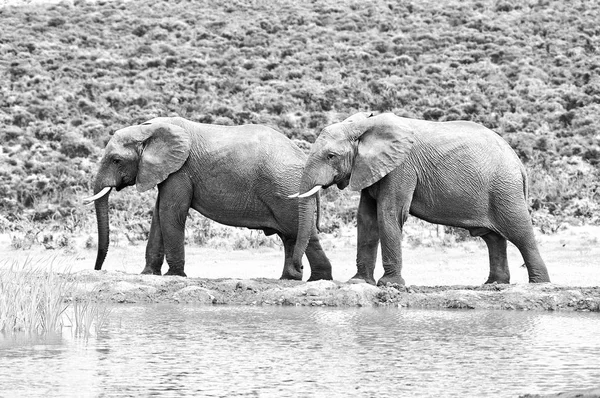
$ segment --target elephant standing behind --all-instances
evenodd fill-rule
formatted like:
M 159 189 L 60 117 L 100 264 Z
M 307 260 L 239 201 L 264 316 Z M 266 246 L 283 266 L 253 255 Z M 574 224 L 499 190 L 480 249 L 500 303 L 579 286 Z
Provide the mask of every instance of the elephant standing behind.
M 108 143 L 95 180 L 94 195 L 86 201 L 95 201 L 99 241 L 95 269 L 101 269 L 108 250 L 109 238 L 108 213 L 108 194 L 112 188 L 121 189 L 134 184 L 141 193 L 158 185 L 158 192 L 146 252 L 146 264 L 142 273 L 160 275 L 165 256 L 169 267 L 167 274 L 185 276 L 184 228 L 189 208 L 193 208 L 205 216 L 222 224 L 263 230 L 267 235 L 276 234 L 282 239 L 285 253 L 285 260 L 282 279 L 302 279 L 302 269 L 291 264 L 298 226 L 298 199 L 290 200 L 287 196 L 298 190 L 306 155 L 284 135 L 268 127 L 259 125 L 225 126 L 195 123 L 179 117 L 169 118 L 156 118 L 137 126 L 131 126 L 117 131 Z M 314 222 L 306 253 L 311 266 L 310 280 L 331 279 L 331 266 L 319 243 Z
M 409 214 L 433 223 L 466 228 L 474 236 L 480 236 L 486 242 L 489 252 L 490 270 L 487 283 L 508 283 L 510 279 L 506 250 L 508 240 L 515 244 L 522 254 L 531 282 L 550 282 L 547 270 L 537 248 L 527 202 L 527 178 L 525 170 L 515 153 L 505 141 L 493 131 L 472 122 L 434 122 L 404 118 L 391 114 L 383 114 L 371 117 L 365 114 L 357 114 L 342 122 L 326 127 L 312 146 L 303 174 L 300 186 L 300 222 L 294 262 L 298 268 L 310 234 L 313 215 L 303 211 L 307 204 L 316 202 L 312 195 L 334 184 L 343 189 L 347 186 L 361 193 L 357 217 L 357 273 L 355 277 L 375 284 L 373 273 L 379 242 L 381 246 L 384 274 L 377 284 L 395 283 L 403 284 L 401 242 L 403 225 Z

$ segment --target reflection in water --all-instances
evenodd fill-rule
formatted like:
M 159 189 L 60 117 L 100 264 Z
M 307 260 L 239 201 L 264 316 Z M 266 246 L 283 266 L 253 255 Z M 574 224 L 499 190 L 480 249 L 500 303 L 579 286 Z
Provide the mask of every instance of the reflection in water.
M 60 338 L 16 340 L 12 337 L 0 337 L 0 384 L 5 395 L 148 395 L 155 394 L 179 396 L 383 396 L 476 396 L 513 397 L 529 392 L 549 392 L 592 387 L 600 377 L 597 359 L 600 355 L 600 315 L 589 314 L 482 311 L 450 311 L 375 309 L 340 309 L 284 307 L 201 307 L 177 305 L 119 306 L 113 309 L 107 330 L 88 340 L 70 337 L 67 331 Z

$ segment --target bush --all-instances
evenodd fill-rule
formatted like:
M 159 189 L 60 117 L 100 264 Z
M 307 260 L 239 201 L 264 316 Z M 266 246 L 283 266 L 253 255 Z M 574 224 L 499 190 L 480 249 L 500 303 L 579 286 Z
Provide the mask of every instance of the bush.
M 81 137 L 77 134 L 73 132 L 68 132 L 62 137 L 61 141 L 60 152 L 67 156 L 71 158 L 82 157 L 87 157 L 95 153 L 95 149 L 91 141 L 85 138 Z
M 590 185 L 583 187 L 571 172 L 561 168 L 563 158 L 598 168 L 599 148 L 600 81 L 597 75 L 600 59 L 594 28 L 600 18 L 600 3 L 587 1 L 583 13 L 579 7 L 564 7 L 557 1 L 530 5 L 537 12 L 521 13 L 522 4 L 512 0 L 497 1 L 492 5 L 476 0 L 431 3 L 426 7 L 402 3 L 379 6 L 352 2 L 296 2 L 293 7 L 238 7 L 229 3 L 195 4 L 149 0 L 137 2 L 76 2 L 76 6 L 36 5 L 35 13 L 29 6 L 11 6 L 0 15 L 2 34 L 0 73 L 7 81 L 0 86 L 0 192 L 0 208 L 16 211 L 26 205 L 34 208 L 78 201 L 65 198 L 89 187 L 89 177 L 111 133 L 119 128 L 175 113 L 201 122 L 226 124 L 263 123 L 278 127 L 288 136 L 313 143 L 321 128 L 359 110 L 392 111 L 399 115 L 440 121 L 463 119 L 477 121 L 505 136 L 531 171 L 547 173 L 531 184 L 541 190 L 546 183 L 549 192 L 536 198 L 544 202 L 536 211 L 553 208 L 553 214 L 589 214 L 570 205 L 581 199 L 598 203 L 598 196 L 589 196 L 592 173 L 580 178 Z M 51 182 L 35 189 L 38 180 L 25 182 L 27 172 L 41 175 Z M 90 164 L 77 163 L 90 158 Z

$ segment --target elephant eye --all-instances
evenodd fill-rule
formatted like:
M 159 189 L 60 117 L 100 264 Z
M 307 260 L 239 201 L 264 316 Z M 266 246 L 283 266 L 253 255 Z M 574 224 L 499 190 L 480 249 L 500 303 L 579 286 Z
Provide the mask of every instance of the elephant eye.
M 113 158 L 112 161 L 113 163 L 117 165 L 120 164 L 121 160 L 122 159 L 117 158 Z
M 331 160 L 335 158 L 337 155 L 333 153 L 328 153 L 327 156 L 327 160 Z

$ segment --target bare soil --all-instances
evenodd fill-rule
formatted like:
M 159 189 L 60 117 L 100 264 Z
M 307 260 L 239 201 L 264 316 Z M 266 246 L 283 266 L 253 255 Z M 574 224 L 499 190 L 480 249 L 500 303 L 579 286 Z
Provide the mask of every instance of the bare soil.
M 503 310 L 557 310 L 600 311 L 600 287 L 571 287 L 552 284 L 536 285 L 527 284 L 460 286 L 397 286 L 377 287 L 362 283 L 358 284 L 329 281 L 303 282 L 261 278 L 251 279 L 223 278 L 213 279 L 151 276 L 130 274 L 118 271 L 87 271 L 68 274 L 68 278 L 77 282 L 74 286 L 74 296 L 92 295 L 101 302 L 130 303 L 159 303 L 166 302 L 204 304 L 270 305 L 333 306 L 341 307 L 354 306 L 394 306 L 412 308 L 498 309 Z
M 103 271 L 92 271 L 96 251 L 90 249 L 70 250 L 69 254 L 59 250 L 49 251 L 38 247 L 26 251 L 12 249 L 9 236 L 0 236 L 0 256 L 21 263 L 28 259 L 41 268 L 49 268 L 74 281 L 73 295 L 93 295 L 98 301 L 120 303 L 150 303 L 171 302 L 209 304 L 345 306 L 394 306 L 412 308 L 456 308 L 471 309 L 600 311 L 600 227 L 569 227 L 555 235 L 538 235 L 539 245 L 547 264 L 553 284 L 528 285 L 526 269 L 521 266 L 522 260 L 514 245 L 509 248 L 509 261 L 513 283 L 506 285 L 482 285 L 488 273 L 487 249 L 482 242 L 470 241 L 445 246 L 420 239 L 419 246 L 406 242 L 404 246 L 404 276 L 408 286 L 376 287 L 362 283 L 346 283 L 354 274 L 355 249 L 353 232 L 324 240 L 323 244 L 332 261 L 335 281 L 300 282 L 278 280 L 283 264 L 283 251 L 279 248 L 235 251 L 188 247 L 186 270 L 189 278 L 139 275 L 144 263 L 144 246 L 111 246 Z M 382 270 L 378 263 L 376 277 L 381 276 Z M 0 266 L 10 266 L 11 261 L 5 261 Z M 304 278 L 308 280 L 308 263 Z
M 522 398 L 600 398 L 600 388 L 591 388 L 593 389 L 577 390 L 565 392 L 549 394 L 527 394 L 519 397 Z

